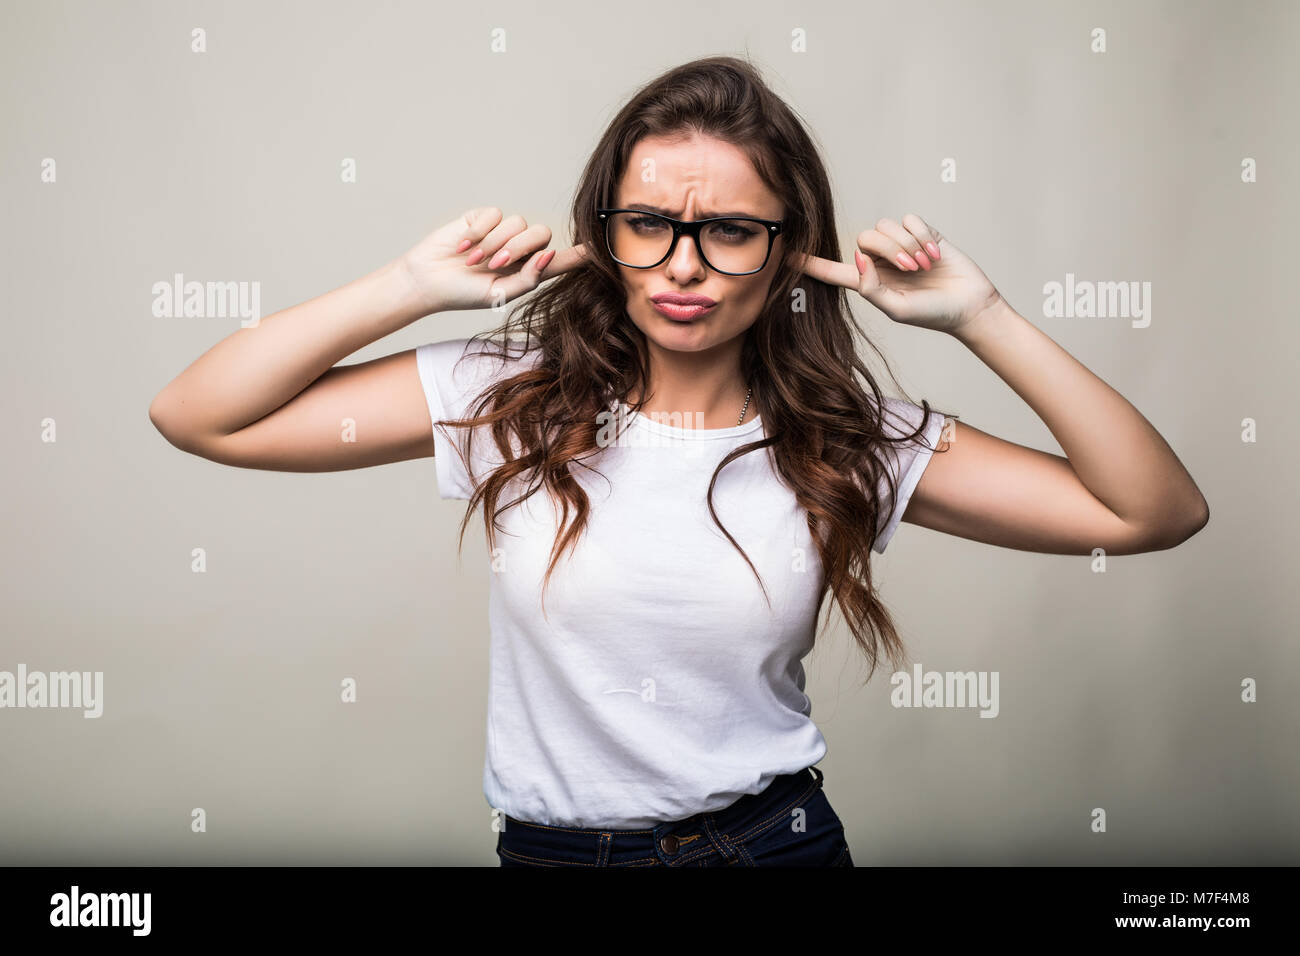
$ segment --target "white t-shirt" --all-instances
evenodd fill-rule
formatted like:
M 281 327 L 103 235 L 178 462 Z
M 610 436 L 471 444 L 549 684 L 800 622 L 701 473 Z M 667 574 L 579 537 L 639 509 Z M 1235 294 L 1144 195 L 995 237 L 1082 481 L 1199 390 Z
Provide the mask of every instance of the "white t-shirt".
M 592 514 L 574 552 L 560 559 L 540 607 L 541 585 L 559 522 L 544 489 L 505 512 L 490 563 L 490 667 L 484 793 L 490 805 L 520 820 L 555 826 L 638 829 L 724 808 L 743 795 L 762 791 L 775 776 L 818 764 L 827 750 L 813 719 L 801 660 L 812 650 L 823 572 L 802 510 L 771 468 L 766 448 L 748 453 L 723 468 L 713 494 L 718 516 L 761 573 L 772 601 L 769 608 L 748 565 L 711 519 L 706 502 L 708 483 L 720 459 L 734 447 L 762 438 L 760 418 L 724 429 L 693 430 L 625 411 L 628 426 L 622 438 L 599 453 L 571 471 L 589 495 Z M 468 339 L 425 344 L 417 349 L 418 369 L 433 421 L 463 417 L 489 381 L 521 372 L 538 354 L 503 361 L 478 341 L 457 368 Z M 938 440 L 944 417 L 933 412 L 925 444 L 885 445 L 891 467 L 901 477 L 897 506 L 885 509 L 875 551 L 884 552 Z M 464 445 L 466 429 L 435 428 L 435 466 L 440 497 L 468 499 L 474 485 L 451 441 Z M 501 460 L 486 428 L 474 437 L 472 466 L 475 481 Z M 908 419 L 907 432 L 891 414 L 884 417 L 896 434 L 910 433 L 921 420 L 921 407 L 888 397 L 887 409 Z

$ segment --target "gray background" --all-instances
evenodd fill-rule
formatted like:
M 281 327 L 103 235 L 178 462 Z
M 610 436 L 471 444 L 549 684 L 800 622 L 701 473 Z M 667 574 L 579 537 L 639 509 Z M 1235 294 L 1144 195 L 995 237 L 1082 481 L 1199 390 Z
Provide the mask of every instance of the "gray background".
M 999 671 L 1002 714 L 891 708 L 887 672 L 862 689 L 863 662 L 840 624 L 806 662 L 815 717 L 830 743 L 822 768 L 858 864 L 940 863 L 1223 864 L 1298 862 L 1295 441 L 1285 433 L 1297 347 L 1294 262 L 1297 8 L 1293 3 L 861 3 L 665 2 L 650 5 L 496 3 L 481 11 L 435 3 L 7 3 L 0 41 L 5 347 L 1 669 L 104 671 L 105 716 L 93 721 L 71 710 L 0 710 L 0 860 L 12 863 L 497 863 L 482 783 L 488 650 L 486 554 L 477 522 L 459 562 L 454 538 L 464 503 L 437 498 L 432 459 L 338 474 L 281 474 L 224 467 L 175 451 L 149 424 L 151 397 L 239 320 L 152 317 L 152 283 L 172 277 L 261 282 L 264 317 L 370 271 L 470 205 L 491 204 L 549 224 L 562 242 L 575 178 L 605 125 L 638 84 L 696 55 L 748 52 L 815 132 L 833 175 L 845 259 L 859 230 L 915 211 L 978 261 L 1016 308 L 1130 400 L 1166 437 L 1211 503 L 1211 524 L 1176 550 L 1112 559 L 1102 575 L 1083 557 L 1021 554 L 905 525 L 875 566 L 903 636 L 926 669 Z M 1004 439 L 1060 453 L 1035 413 L 956 340 L 895 324 L 860 299 L 854 304 L 909 391 Z M 1153 283 L 1153 323 L 1042 317 L 1042 286 L 1070 272 L 1083 279 Z M 429 317 L 347 359 L 349 363 L 484 329 L 500 318 L 485 311 Z M 359 680 L 359 703 L 339 703 L 339 680 Z M 943 157 L 958 159 L 958 183 L 938 181 Z M 1109 52 L 1090 53 L 1091 28 L 1107 29 Z M 342 158 L 357 158 L 359 182 L 340 183 Z M 190 53 L 192 27 L 207 29 L 208 53 Z M 1245 677 L 1260 681 L 1259 703 L 1239 701 Z M 191 548 L 207 549 L 208 573 L 191 573 Z M 58 184 L 39 181 L 44 157 L 57 159 Z M 207 833 L 190 833 L 191 808 L 207 810 Z M 1259 182 L 1239 181 L 1245 156 L 1258 160 Z M 1092 808 L 1106 808 L 1108 833 L 1090 832 Z M 43 418 L 57 420 L 58 442 L 39 441 Z M 492 29 L 506 30 L 507 53 L 489 52 Z M 790 52 L 795 28 L 807 30 L 809 52 Z M 1258 421 L 1258 443 L 1241 442 L 1245 417 Z

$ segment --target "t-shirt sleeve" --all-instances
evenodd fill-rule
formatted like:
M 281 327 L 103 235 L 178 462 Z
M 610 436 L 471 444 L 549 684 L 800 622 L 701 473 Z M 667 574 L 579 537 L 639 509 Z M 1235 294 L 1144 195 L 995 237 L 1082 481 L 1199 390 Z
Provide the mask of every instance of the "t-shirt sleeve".
M 469 443 L 469 429 L 437 425 L 439 421 L 466 417 L 477 405 L 477 400 L 492 383 L 525 370 L 518 357 L 518 349 L 512 347 L 509 357 L 501 356 L 498 348 L 482 340 L 456 339 L 422 345 L 416 349 L 417 368 L 433 424 L 435 469 L 439 493 L 441 498 L 469 500 L 476 484 L 493 468 L 501 464 L 501 457 L 486 426 L 475 429 L 473 443 Z M 467 468 L 463 455 L 468 447 L 472 452 Z
M 886 464 L 897 481 L 897 500 L 891 502 L 889 486 L 882 476 L 879 488 L 881 498 L 880 525 L 872 550 L 882 554 L 898 527 L 913 493 L 939 442 L 946 418 L 931 408 L 930 419 L 926 429 L 918 438 L 905 443 L 881 443 L 879 447 Z M 896 438 L 912 434 L 922 421 L 925 411 L 922 407 L 903 400 L 886 396 L 883 426 L 888 434 Z

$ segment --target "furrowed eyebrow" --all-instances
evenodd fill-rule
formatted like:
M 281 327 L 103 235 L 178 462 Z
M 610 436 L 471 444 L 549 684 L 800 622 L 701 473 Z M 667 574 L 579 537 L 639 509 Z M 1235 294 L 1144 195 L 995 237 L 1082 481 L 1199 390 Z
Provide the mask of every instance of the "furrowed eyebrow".
M 764 218 L 751 212 L 739 211 L 716 212 L 710 211 L 701 211 L 701 218 L 705 219 L 714 218 L 739 218 L 760 219 Z M 678 219 L 678 214 L 665 208 L 643 203 L 635 202 L 627 204 L 624 208 L 641 210 L 656 213 Z

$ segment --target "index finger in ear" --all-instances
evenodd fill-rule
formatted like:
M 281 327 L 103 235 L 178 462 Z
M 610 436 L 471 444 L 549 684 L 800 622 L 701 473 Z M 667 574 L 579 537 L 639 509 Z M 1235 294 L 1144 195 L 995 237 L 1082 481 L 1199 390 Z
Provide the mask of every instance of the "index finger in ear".
M 792 252 L 786 259 L 792 267 L 813 278 L 826 283 L 852 289 L 858 289 L 861 277 L 855 266 L 814 256 Z
M 542 279 L 550 278 L 578 267 L 584 263 L 590 254 L 588 248 L 584 243 L 574 247 L 558 250 L 552 259 L 540 273 Z

